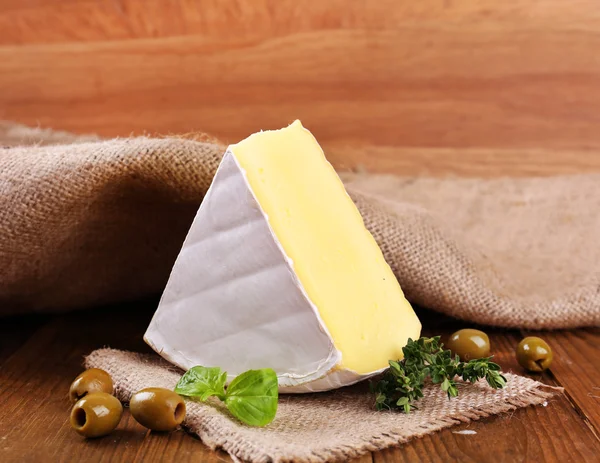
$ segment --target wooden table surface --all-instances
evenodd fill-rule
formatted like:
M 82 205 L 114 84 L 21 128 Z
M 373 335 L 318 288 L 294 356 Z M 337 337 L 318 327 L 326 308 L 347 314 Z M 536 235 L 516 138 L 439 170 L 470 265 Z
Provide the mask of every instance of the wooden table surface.
M 70 401 L 66 398 L 70 383 L 81 370 L 82 358 L 94 349 L 106 346 L 145 352 L 150 350 L 141 339 L 156 305 L 156 300 L 138 304 L 104 308 L 57 316 L 25 316 L 2 320 L 0 327 L 0 462 L 148 461 L 201 462 L 231 461 L 226 452 L 212 452 L 197 439 L 181 431 L 166 434 L 149 432 L 131 418 L 127 409 L 117 430 L 110 436 L 87 442 L 69 428 Z M 547 406 L 533 406 L 447 429 L 413 441 L 401 447 L 367 455 L 357 461 L 362 462 L 459 461 L 463 462 L 572 461 L 598 461 L 600 453 L 600 329 L 583 329 L 542 334 L 554 350 L 556 359 L 548 373 L 532 376 L 548 384 L 564 386 L 566 393 L 548 400 Z M 525 332 L 486 329 L 490 336 L 495 357 L 505 371 L 525 374 L 514 358 L 514 348 Z M 421 309 L 418 313 L 424 324 L 426 335 L 449 334 L 465 324 Z M 466 428 L 478 434 L 456 434 Z
M 540 175 L 600 171 L 600 8 L 596 0 L 522 0 L 463 2 L 448 0 L 324 0 L 304 3 L 291 0 L 222 1 L 212 0 L 0 0 L 0 119 L 105 136 L 206 131 L 228 142 L 238 140 L 259 129 L 278 128 L 298 117 L 313 131 L 336 167 L 407 174 L 486 176 L 511 175 Z M 198 440 L 180 431 L 165 435 L 147 432 L 126 414 L 117 432 L 108 437 L 86 443 L 68 428 L 68 385 L 80 371 L 83 356 L 99 346 L 148 351 L 141 337 L 157 301 L 59 315 L 26 315 L 0 320 L 0 462 L 43 461 L 230 461 L 226 454 L 208 451 Z M 445 430 L 392 450 L 365 456 L 360 462 L 443 461 L 600 461 L 600 329 L 590 329 L 541 333 L 555 351 L 554 365 L 539 379 L 567 391 L 547 403 Z M 525 332 L 486 329 L 491 335 L 495 357 L 505 370 L 523 373 L 514 360 L 514 348 Z M 446 334 L 464 325 L 421 309 L 426 334 Z M 477 434 L 455 434 L 466 428 Z

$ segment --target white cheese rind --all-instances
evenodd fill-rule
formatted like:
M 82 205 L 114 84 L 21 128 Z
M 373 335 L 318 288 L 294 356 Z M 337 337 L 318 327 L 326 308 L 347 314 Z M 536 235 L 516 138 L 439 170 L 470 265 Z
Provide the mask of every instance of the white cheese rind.
M 286 393 L 303 393 L 327 391 L 354 384 L 379 374 L 386 370 L 386 368 L 367 374 L 359 374 L 353 371 L 342 368 L 327 372 L 322 378 L 297 386 L 291 386 L 284 389 L 280 388 L 280 391 Z
M 339 368 L 342 354 L 336 349 L 317 309 L 308 297 L 293 270 L 293 263 L 286 255 L 268 223 L 268 218 L 258 203 L 243 172 L 231 151 L 227 151 L 210 188 L 196 216 L 172 271 L 157 310 L 143 338 L 153 349 L 170 362 L 184 369 L 198 365 L 218 366 L 227 371 L 229 380 L 248 369 L 271 367 L 277 372 L 280 392 L 314 392 L 332 389 L 354 383 L 373 374 L 363 375 Z

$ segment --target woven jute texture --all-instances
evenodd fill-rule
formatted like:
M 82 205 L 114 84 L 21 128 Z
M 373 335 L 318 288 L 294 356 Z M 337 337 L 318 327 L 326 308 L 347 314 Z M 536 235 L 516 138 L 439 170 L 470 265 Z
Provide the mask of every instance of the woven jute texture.
M 197 209 L 213 177 L 225 148 L 218 143 L 180 138 L 139 138 L 103 140 L 3 123 L 0 128 L 0 188 L 0 314 L 28 311 L 58 311 L 134 299 L 160 293 Z M 535 179 L 413 179 L 341 173 L 344 182 L 411 302 L 475 323 L 522 328 L 567 328 L 600 324 L 600 175 L 589 175 Z
M 379 412 L 374 410 L 373 397 L 364 383 L 330 392 L 280 397 L 276 419 L 265 428 L 254 428 L 243 425 L 229 415 L 225 407 L 217 400 L 208 404 L 187 401 L 187 414 L 183 425 L 212 449 L 221 448 L 239 460 L 254 462 L 313 462 L 344 461 L 371 451 L 381 450 L 453 425 L 508 411 L 531 404 L 541 404 L 558 391 L 530 379 L 507 373 L 507 386 L 501 390 L 492 390 L 487 384 L 461 385 L 460 395 L 450 401 L 437 385 L 426 387 L 418 409 L 407 415 L 397 412 Z M 93 351 L 86 359 L 86 367 L 101 368 L 109 372 L 115 383 L 115 394 L 122 402 L 128 402 L 132 394 L 146 387 L 162 387 L 173 389 L 182 373 L 156 355 L 146 355 L 109 349 Z

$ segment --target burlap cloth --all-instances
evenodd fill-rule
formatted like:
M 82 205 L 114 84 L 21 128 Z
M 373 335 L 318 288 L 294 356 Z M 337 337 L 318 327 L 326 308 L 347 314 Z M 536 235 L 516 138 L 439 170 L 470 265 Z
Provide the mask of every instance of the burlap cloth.
M 82 137 L 6 124 L 0 126 L 0 164 L 0 313 L 70 309 L 127 300 L 160 293 L 196 211 L 212 179 L 225 148 L 219 144 L 178 138 L 137 138 L 100 141 L 92 137 Z M 515 328 L 569 328 L 600 324 L 600 174 L 538 179 L 412 179 L 342 173 L 346 186 L 411 302 L 472 322 Z
M 231 418 L 224 406 L 217 400 L 207 404 L 187 402 L 187 415 L 184 426 L 199 436 L 204 443 L 213 449 L 221 448 L 237 459 L 254 462 L 312 462 L 344 461 L 371 451 L 381 450 L 457 424 L 512 410 L 516 408 L 545 402 L 557 389 L 551 388 L 542 389 L 540 383 L 517 375 L 507 374 L 507 387 L 497 392 L 482 383 L 461 387 L 459 396 L 451 401 L 439 390 L 439 386 L 428 386 L 416 410 L 407 415 L 397 412 L 379 412 L 373 409 L 374 401 L 364 383 L 326 393 L 281 396 L 275 420 L 265 428 L 248 427 Z M 116 396 L 126 403 L 134 392 L 152 386 L 173 389 L 182 373 L 156 355 L 145 355 L 108 349 L 94 351 L 86 360 L 86 366 L 101 368 L 109 372 L 117 384 Z
M 224 146 L 203 137 L 134 138 L 106 140 L 28 128 L 5 123 L 0 130 L 0 196 L 0 315 L 30 311 L 59 311 L 130 300 L 160 293 L 192 220 L 224 152 Z M 413 179 L 341 173 L 345 184 L 411 302 L 475 323 L 518 328 L 570 328 L 600 324 L 600 174 L 538 179 Z M 257 461 L 283 460 L 293 458 L 315 461 L 347 457 L 392 445 L 452 424 L 545 400 L 539 383 L 509 374 L 508 388 L 494 393 L 484 385 L 465 389 L 457 400 L 447 401 L 442 394 L 429 389 L 419 412 L 409 415 L 372 412 L 369 401 L 373 399 L 359 386 L 326 394 L 282 399 L 277 420 L 265 430 L 249 429 L 230 420 L 216 408 L 192 404 L 186 425 L 210 446 L 221 446 L 237 457 Z M 172 386 L 178 377 L 157 359 L 98 350 L 87 359 L 88 364 L 105 368 L 116 378 L 118 395 L 125 401 L 131 392 L 145 386 Z

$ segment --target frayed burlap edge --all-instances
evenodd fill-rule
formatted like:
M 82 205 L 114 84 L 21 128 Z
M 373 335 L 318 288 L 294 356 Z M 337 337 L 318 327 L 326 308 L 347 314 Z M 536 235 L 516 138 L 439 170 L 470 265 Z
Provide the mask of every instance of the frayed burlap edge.
M 462 415 L 440 418 L 429 426 L 422 428 L 422 432 L 413 435 L 407 438 L 394 431 L 381 432 L 367 438 L 361 446 L 352 448 L 342 447 L 328 449 L 327 451 L 314 452 L 314 458 L 308 459 L 299 459 L 292 457 L 288 460 L 301 463 L 329 463 L 357 458 L 371 452 L 377 452 L 394 447 L 398 447 L 411 441 L 456 425 L 473 421 L 508 412 L 531 405 L 540 405 L 564 389 L 541 384 L 517 397 L 511 398 L 493 407 L 476 409 L 465 411 Z M 232 456 L 244 461 L 255 462 L 288 461 L 284 460 L 274 460 L 258 446 L 249 447 L 248 443 L 242 441 L 228 429 L 211 428 L 203 424 L 200 420 L 194 419 L 185 423 L 185 429 L 189 432 L 196 435 L 212 450 L 222 449 Z
M 35 146 L 68 145 L 89 142 L 93 142 L 102 140 L 98 136 L 91 134 L 87 135 L 83 134 L 75 134 L 68 132 L 38 127 L 31 127 L 13 122 L 0 120 L 0 147 Z
M 287 461 L 317 463 L 348 460 L 368 453 L 401 445 L 412 440 L 461 423 L 466 423 L 531 405 L 539 405 L 564 389 L 545 385 L 527 378 L 512 374 L 506 374 L 508 381 L 518 382 L 518 394 L 498 391 L 498 402 L 470 408 L 443 415 L 448 410 L 439 410 L 431 415 L 431 422 L 418 427 L 417 431 L 408 436 L 393 428 L 393 423 L 389 424 L 389 429 L 375 429 L 362 437 L 358 445 L 340 445 L 329 448 L 315 448 L 301 455 L 295 454 L 292 446 L 287 454 L 285 450 L 286 443 L 267 449 L 259 443 L 250 439 L 245 427 L 228 418 L 223 409 L 202 404 L 188 402 L 188 413 L 183 425 L 187 431 L 198 436 L 211 450 L 222 449 L 235 459 L 251 462 L 282 462 Z M 155 355 L 138 354 L 106 348 L 97 350 L 88 355 L 85 360 L 85 368 L 102 368 L 110 373 L 115 383 L 115 395 L 126 404 L 133 392 L 145 387 L 155 386 L 172 388 L 182 372 Z M 311 414 L 311 406 L 307 400 L 306 414 Z M 280 401 L 280 408 L 286 406 L 284 401 Z M 269 433 L 268 428 L 257 432 Z M 340 400 L 339 407 L 343 407 L 344 403 Z M 273 441 L 279 436 L 273 435 Z M 144 376 L 153 378 L 148 380 Z

